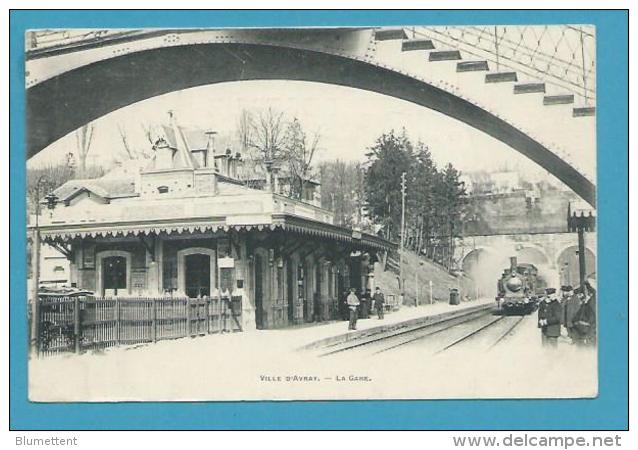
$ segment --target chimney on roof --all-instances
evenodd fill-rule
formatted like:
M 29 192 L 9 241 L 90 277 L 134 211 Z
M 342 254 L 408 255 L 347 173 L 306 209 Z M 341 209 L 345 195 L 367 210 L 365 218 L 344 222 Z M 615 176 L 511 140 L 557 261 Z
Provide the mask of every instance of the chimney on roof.
M 207 141 L 205 154 L 204 159 L 205 159 L 204 163 L 205 167 L 210 166 L 208 162 L 211 157 L 214 162 L 215 154 L 215 136 L 219 133 L 213 130 L 209 130 L 204 133 L 207 137 Z
M 224 171 L 224 175 L 229 176 L 227 177 L 232 177 L 232 151 L 228 147 L 225 152 L 223 161 Z
M 205 133 L 207 137 L 207 150 L 214 153 L 215 149 L 215 137 L 218 133 L 219 132 L 213 130 L 209 130 L 205 132 Z

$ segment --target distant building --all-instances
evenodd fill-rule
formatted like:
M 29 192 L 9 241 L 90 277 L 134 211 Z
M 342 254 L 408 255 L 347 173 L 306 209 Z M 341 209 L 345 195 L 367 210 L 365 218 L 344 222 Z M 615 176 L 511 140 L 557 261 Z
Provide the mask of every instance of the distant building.
M 243 169 L 241 156 L 230 151 L 216 152 L 211 134 L 187 132 L 172 120 L 155 146 L 155 158 L 148 166 L 132 173 L 119 169 L 99 179 L 70 181 L 55 191 L 61 204 L 40 219 L 42 240 L 64 252 L 69 260 L 69 282 L 81 288 L 91 290 L 101 297 L 149 297 L 172 296 L 189 297 L 242 296 L 244 328 L 271 328 L 296 323 L 336 318 L 340 300 L 347 287 L 371 287 L 373 266 L 393 244 L 373 235 L 334 225 L 332 212 L 317 206 L 316 199 L 305 201 L 293 200 L 277 193 L 277 177 L 265 181 L 264 189 L 251 188 L 239 177 Z M 308 183 L 308 190 L 318 190 L 318 183 Z
M 579 198 L 575 193 L 564 187 L 558 187 L 549 182 L 510 170 L 490 172 L 472 172 L 463 174 L 463 180 L 469 193 L 467 201 L 466 212 L 463 222 L 463 232 L 464 236 L 529 233 L 554 233 L 567 231 L 567 223 L 565 217 L 569 204 Z
M 518 171 L 498 171 L 496 172 L 481 172 L 463 173 L 459 179 L 465 183 L 466 190 L 470 193 L 481 194 L 492 194 L 512 192 L 521 188 L 521 177 Z

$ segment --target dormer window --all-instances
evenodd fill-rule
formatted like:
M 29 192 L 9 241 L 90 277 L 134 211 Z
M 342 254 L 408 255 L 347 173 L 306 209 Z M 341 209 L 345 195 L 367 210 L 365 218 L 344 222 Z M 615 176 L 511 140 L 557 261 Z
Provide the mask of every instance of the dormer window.
M 159 186 L 157 189 L 159 194 L 164 194 L 169 192 L 169 187 L 167 186 Z

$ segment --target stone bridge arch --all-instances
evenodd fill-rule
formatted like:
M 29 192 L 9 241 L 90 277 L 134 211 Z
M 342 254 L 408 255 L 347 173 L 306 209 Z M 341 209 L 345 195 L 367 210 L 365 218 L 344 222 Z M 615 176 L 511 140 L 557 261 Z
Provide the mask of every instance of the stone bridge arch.
M 553 263 L 552 259 L 546 250 L 540 245 L 532 243 L 520 243 L 515 246 L 518 262 L 539 265 L 548 265 L 552 267 Z
M 556 266 L 560 276 L 561 284 L 577 286 L 580 282 L 578 245 L 567 245 L 560 249 L 556 255 Z M 597 256 L 594 250 L 586 246 L 585 249 L 585 274 L 586 278 L 592 277 L 595 278 L 597 270 L 596 258 Z

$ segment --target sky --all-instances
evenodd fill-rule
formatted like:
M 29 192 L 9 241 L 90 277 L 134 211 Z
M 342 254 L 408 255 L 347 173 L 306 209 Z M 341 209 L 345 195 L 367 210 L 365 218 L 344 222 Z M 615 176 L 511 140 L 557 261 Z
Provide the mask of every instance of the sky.
M 364 161 L 366 151 L 382 133 L 404 127 L 413 141 L 421 140 L 429 146 L 435 161 L 440 167 L 450 162 L 463 172 L 500 169 L 523 171 L 533 179 L 552 179 L 546 171 L 500 142 L 466 125 L 439 113 L 399 99 L 353 88 L 298 81 L 240 81 L 192 88 L 159 96 L 130 105 L 94 121 L 94 134 L 88 162 L 98 165 L 109 165 L 113 158 L 123 159 L 125 152 L 117 127 L 125 131 L 132 147 L 148 149 L 149 144 L 144 135 L 143 126 L 157 126 L 168 123 L 168 111 L 173 111 L 178 123 L 186 127 L 217 131 L 222 134 L 233 134 L 242 109 L 262 111 L 270 107 L 300 120 L 305 130 L 310 133 L 319 133 L 321 137 L 316 162 L 334 159 Z M 64 160 L 66 154 L 76 150 L 75 133 L 71 133 L 52 144 L 27 162 L 29 167 L 37 167 Z

